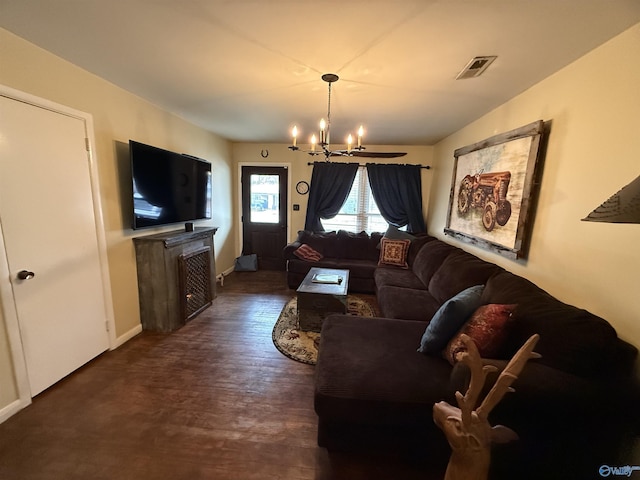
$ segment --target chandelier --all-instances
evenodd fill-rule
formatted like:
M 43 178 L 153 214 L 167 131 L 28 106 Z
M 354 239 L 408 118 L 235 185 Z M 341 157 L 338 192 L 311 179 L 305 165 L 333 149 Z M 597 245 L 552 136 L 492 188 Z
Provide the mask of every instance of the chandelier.
M 349 134 L 347 138 L 347 150 L 331 150 L 330 145 L 331 105 L 331 93 L 332 83 L 336 82 L 339 78 L 337 74 L 328 73 L 321 76 L 322 80 L 328 83 L 328 97 L 327 120 L 321 119 L 319 126 L 319 138 L 314 134 L 312 135 L 309 149 L 302 149 L 297 146 L 297 141 L 298 131 L 297 126 L 294 125 L 291 132 L 292 136 L 292 145 L 288 147 L 290 150 L 295 151 L 299 150 L 313 156 L 318 155 L 324 155 L 327 160 L 332 156 L 352 156 L 361 152 L 366 149 L 362 145 L 362 139 L 364 132 L 362 124 L 359 128 L 357 135 L 357 142 L 355 147 L 352 134 Z

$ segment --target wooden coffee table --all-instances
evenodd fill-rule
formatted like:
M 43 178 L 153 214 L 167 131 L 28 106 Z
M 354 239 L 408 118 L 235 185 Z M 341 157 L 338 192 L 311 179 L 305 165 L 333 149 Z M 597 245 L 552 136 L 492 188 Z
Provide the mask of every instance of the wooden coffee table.
M 297 290 L 297 302 L 299 326 L 300 330 L 307 331 L 320 332 L 323 320 L 332 313 L 347 313 L 347 296 L 349 276 L 349 270 L 322 268 L 312 267 Z M 322 283 L 317 280 L 327 280 L 329 283 Z M 332 283 L 333 278 L 338 278 L 338 282 Z

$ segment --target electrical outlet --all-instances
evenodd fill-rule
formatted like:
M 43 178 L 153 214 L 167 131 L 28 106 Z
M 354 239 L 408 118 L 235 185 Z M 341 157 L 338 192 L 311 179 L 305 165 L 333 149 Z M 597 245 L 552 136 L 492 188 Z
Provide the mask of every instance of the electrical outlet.
M 293 211 L 299 211 L 300 209 L 300 205 L 298 204 L 293 204 Z

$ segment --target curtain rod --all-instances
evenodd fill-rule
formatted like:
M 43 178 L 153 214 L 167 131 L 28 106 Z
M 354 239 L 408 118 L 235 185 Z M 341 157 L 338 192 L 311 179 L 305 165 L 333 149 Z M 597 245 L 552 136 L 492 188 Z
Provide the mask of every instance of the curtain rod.
M 431 166 L 427 165 L 421 165 L 401 164 L 379 164 L 382 165 L 391 165 L 412 166 L 416 166 L 421 168 L 422 169 L 431 169 Z M 308 162 L 307 164 L 308 166 L 312 166 L 316 163 L 333 163 L 331 162 Z M 358 164 L 359 168 L 363 168 L 366 167 L 366 164 Z M 336 162 L 339 163 L 343 163 L 341 162 Z

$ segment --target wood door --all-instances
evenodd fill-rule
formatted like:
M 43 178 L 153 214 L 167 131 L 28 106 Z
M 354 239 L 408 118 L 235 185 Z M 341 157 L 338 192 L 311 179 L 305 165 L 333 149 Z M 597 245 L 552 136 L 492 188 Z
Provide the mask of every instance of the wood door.
M 107 304 L 105 298 L 90 174 L 87 127 L 83 119 L 0 95 L 0 134 L 0 210 L 4 247 L 10 278 L 1 281 L 10 281 L 31 393 L 34 396 L 107 349 L 109 345 Z
M 281 167 L 242 166 L 242 211 L 243 233 L 243 255 L 254 253 L 258 255 L 259 268 L 267 270 L 284 270 L 286 265 L 283 256 L 283 250 L 287 242 L 287 211 L 288 199 L 287 195 L 288 169 Z

